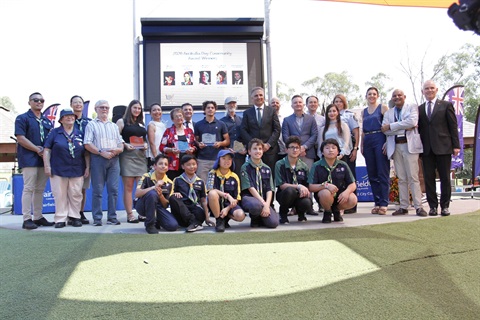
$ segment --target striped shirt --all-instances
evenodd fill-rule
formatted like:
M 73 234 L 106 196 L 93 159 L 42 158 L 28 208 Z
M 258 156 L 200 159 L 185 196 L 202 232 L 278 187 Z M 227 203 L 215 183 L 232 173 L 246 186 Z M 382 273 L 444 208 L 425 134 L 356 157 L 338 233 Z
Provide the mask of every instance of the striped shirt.
M 103 122 L 97 117 L 88 123 L 85 129 L 84 144 L 91 144 L 95 145 L 98 149 L 109 150 L 116 148 L 124 142 L 119 132 L 118 126 L 111 121 Z

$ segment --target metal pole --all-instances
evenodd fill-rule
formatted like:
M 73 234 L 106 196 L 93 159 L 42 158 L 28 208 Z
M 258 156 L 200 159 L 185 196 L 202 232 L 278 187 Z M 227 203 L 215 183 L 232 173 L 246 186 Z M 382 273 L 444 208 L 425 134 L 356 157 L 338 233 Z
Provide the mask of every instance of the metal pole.
M 133 93 L 134 99 L 140 100 L 140 91 L 139 70 L 140 66 L 139 65 L 139 41 L 137 36 L 136 35 L 136 0 L 133 0 L 133 11 L 132 9 L 133 15 Z
M 268 93 L 266 97 L 268 101 L 277 94 L 274 91 L 275 86 L 273 82 L 272 70 L 271 63 L 271 58 L 270 35 L 270 5 L 272 0 L 265 0 L 265 34 L 266 56 L 267 90 Z

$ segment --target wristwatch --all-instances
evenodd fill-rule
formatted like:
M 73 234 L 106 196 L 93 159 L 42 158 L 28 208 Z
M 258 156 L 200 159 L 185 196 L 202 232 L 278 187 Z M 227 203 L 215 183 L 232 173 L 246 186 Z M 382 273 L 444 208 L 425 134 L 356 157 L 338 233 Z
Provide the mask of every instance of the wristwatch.
M 98 149 L 99 155 L 101 154 L 103 150 L 102 149 Z

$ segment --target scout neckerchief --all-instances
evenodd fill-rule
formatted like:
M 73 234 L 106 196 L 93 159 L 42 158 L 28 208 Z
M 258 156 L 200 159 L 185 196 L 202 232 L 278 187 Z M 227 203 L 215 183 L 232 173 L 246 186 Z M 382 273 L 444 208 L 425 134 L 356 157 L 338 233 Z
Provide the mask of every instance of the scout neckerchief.
M 82 118 L 78 118 L 80 119 L 76 119 L 75 121 L 78 125 L 80 132 L 83 133 Z
M 62 125 L 62 132 L 66 139 L 67 139 L 69 151 L 72 158 L 75 158 L 74 149 L 75 151 L 75 146 L 73 142 L 75 130 L 74 128 L 70 134 L 69 134 L 66 132 L 64 127 Z
M 252 167 L 256 169 L 256 178 L 257 190 L 260 196 L 263 198 L 262 181 L 261 173 L 260 171 L 262 166 L 262 162 L 261 162 L 257 165 L 252 162 L 250 158 L 250 164 Z
M 44 131 L 43 121 L 42 117 L 39 118 L 35 117 L 36 121 L 39 123 L 40 135 L 41 142 L 43 143 L 45 134 Z
M 331 173 L 336 167 L 339 163 L 339 161 L 335 160 L 335 162 L 333 166 L 331 167 L 330 168 L 328 164 L 325 159 L 326 158 L 323 158 L 324 162 L 324 167 L 328 172 L 328 174 L 327 181 L 325 182 L 332 183 L 332 178 Z
M 194 176 L 191 180 L 185 173 L 182 173 L 180 176 L 185 182 L 189 184 L 189 186 L 188 199 L 192 201 L 194 203 L 192 204 L 197 204 L 198 200 L 197 194 L 195 192 L 194 188 L 194 184 L 197 179 L 197 175 L 195 173 Z
M 223 193 L 225 193 L 224 188 L 225 180 L 231 177 L 231 170 L 229 170 L 224 176 L 221 172 L 220 169 L 216 169 L 215 174 L 219 179 L 220 181 L 220 191 Z M 225 207 L 224 202 L 225 202 L 225 198 L 223 197 L 221 197 L 221 209 L 223 209 Z

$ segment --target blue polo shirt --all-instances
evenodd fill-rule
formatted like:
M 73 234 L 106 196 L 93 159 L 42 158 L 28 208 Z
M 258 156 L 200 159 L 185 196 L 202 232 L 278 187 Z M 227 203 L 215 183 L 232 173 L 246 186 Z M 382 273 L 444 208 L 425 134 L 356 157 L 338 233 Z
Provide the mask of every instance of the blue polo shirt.
M 228 133 L 225 123 L 214 118 L 212 122 L 207 122 L 205 118 L 204 119 L 196 123 L 194 132 L 196 137 L 198 137 L 198 142 L 202 142 L 202 134 L 212 134 L 216 136 L 215 141 L 224 141 L 223 135 Z M 202 149 L 199 148 L 197 152 L 197 158 L 203 160 L 216 160 L 218 152 L 224 148 L 215 148 L 212 146 L 207 146 Z
M 51 149 L 51 155 L 50 162 L 52 175 L 57 175 L 63 177 L 79 177 L 84 175 L 86 166 L 84 154 L 85 154 L 85 149 L 83 143 L 83 136 L 75 127 L 72 133 L 67 139 L 67 135 L 63 129 L 63 127 L 59 127 L 52 130 L 48 136 L 44 147 L 50 149 Z M 68 140 L 72 140 L 74 147 L 73 152 L 74 158 L 69 149 Z
M 242 121 L 242 117 L 235 115 L 233 120 L 229 115 L 226 116 L 219 120 L 223 122 L 226 124 L 226 125 L 230 140 L 230 148 L 233 148 L 234 144 L 234 141 L 237 141 L 242 142 L 240 129 Z
M 92 119 L 84 117 L 81 118 L 77 119 L 76 119 L 74 123 L 74 128 L 78 130 L 83 136 L 85 133 L 85 129 L 87 125 Z
M 39 118 L 36 117 L 32 110 L 29 110 L 25 113 L 17 116 L 15 123 L 15 136 L 22 135 L 36 146 L 44 146 L 44 143 L 52 127 L 51 122 L 43 115 Z M 43 160 L 36 152 L 27 149 L 18 144 L 17 145 L 17 155 L 19 168 L 30 167 L 44 167 Z M 44 139 L 42 143 L 40 125 L 37 119 L 41 121 L 43 127 Z

